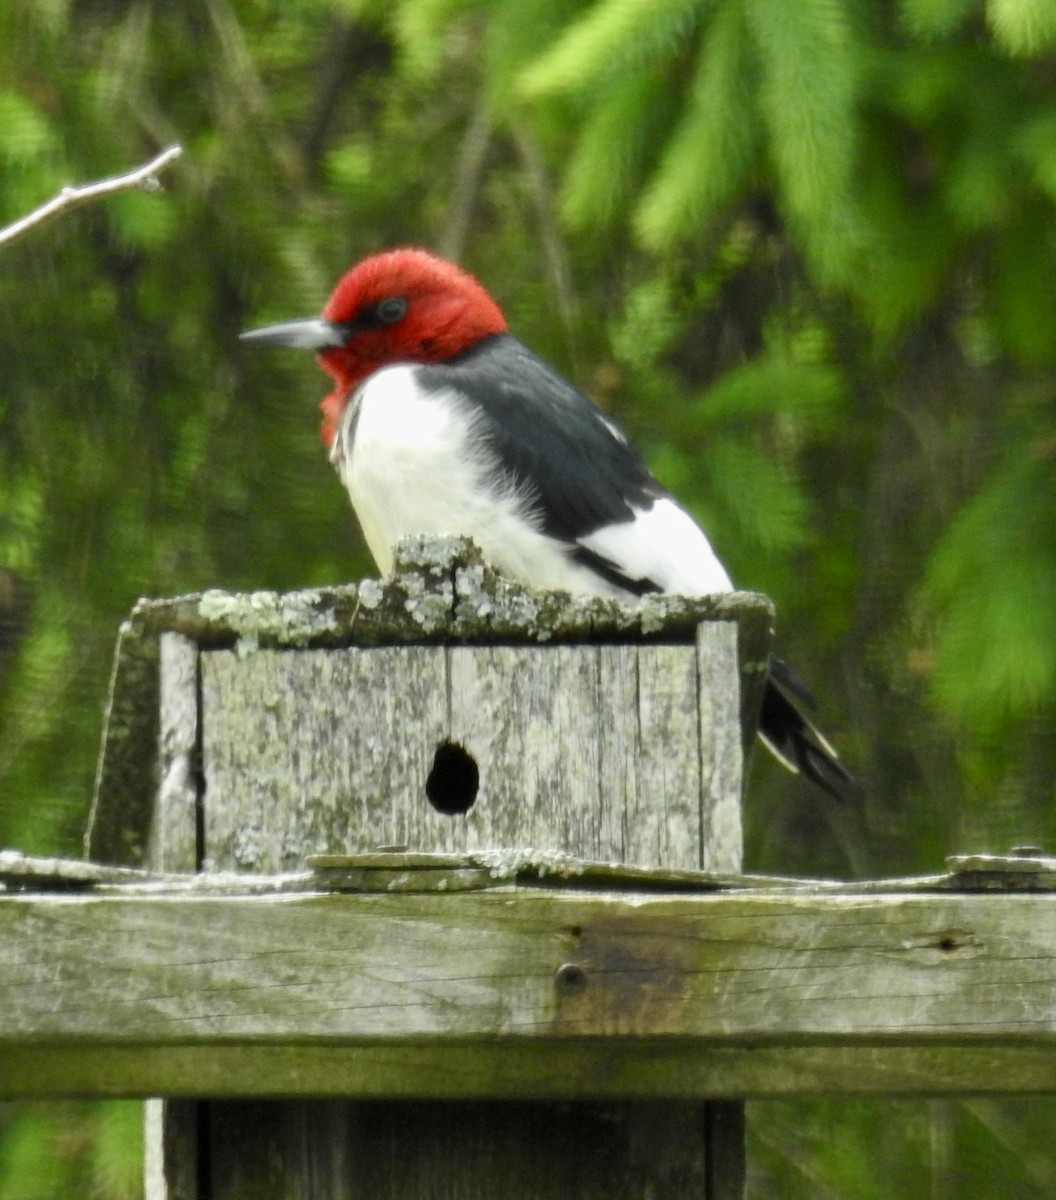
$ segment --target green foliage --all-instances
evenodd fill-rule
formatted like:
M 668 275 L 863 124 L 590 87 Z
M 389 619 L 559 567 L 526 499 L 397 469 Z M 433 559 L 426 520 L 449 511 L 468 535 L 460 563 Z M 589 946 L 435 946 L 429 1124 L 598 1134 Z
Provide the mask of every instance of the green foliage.
M 1024 162 L 1034 181 L 1048 200 L 1056 199 L 1056 110 L 1044 109 L 1036 115 L 1030 117 L 1023 123 L 1015 150 Z
M 410 0 L 394 7 L 392 17 L 396 39 L 401 49 L 403 69 L 412 77 L 431 76 L 440 69 L 449 42 L 452 27 L 467 7 L 463 0 Z
M 561 213 L 567 225 L 576 230 L 588 231 L 611 227 L 624 217 L 629 199 L 640 186 L 658 138 L 675 110 L 677 101 L 669 81 L 657 73 L 642 72 L 629 74 L 609 84 L 603 101 L 592 106 L 585 120 L 563 180 Z
M 793 5 L 780 0 L 746 0 L 746 10 L 760 62 L 759 106 L 769 134 L 769 151 L 791 219 L 799 224 L 825 273 L 846 271 L 852 247 L 848 240 L 850 216 L 848 207 L 857 123 L 853 118 L 862 48 L 852 40 L 847 9 L 831 0 L 801 0 Z
M 895 1194 L 904 1200 L 928 1200 L 946 1196 L 964 1200 L 1029 1200 L 1052 1192 L 1056 1177 L 1052 1164 L 1038 1149 L 1044 1142 L 1052 1105 L 1034 1100 L 1006 1102 L 984 1098 L 968 1100 L 891 1101 L 851 1104 L 833 1098 L 804 1103 L 768 1102 L 749 1106 L 754 1118 L 749 1124 L 750 1196 L 796 1200 L 887 1200 Z M 890 1130 L 899 1129 L 900 1136 L 892 1138 Z
M 493 112 L 517 115 L 524 107 L 519 93 L 518 78 L 524 64 L 543 52 L 563 31 L 567 23 L 576 18 L 581 6 L 576 0 L 503 0 L 488 5 L 485 84 L 489 105 Z
M 1023 721 L 1044 708 L 1056 706 L 1056 498 L 1051 487 L 1053 467 L 1051 448 L 1026 446 L 1000 467 L 958 515 L 932 555 L 925 595 L 941 616 L 937 640 L 936 692 L 941 702 L 967 726 L 985 731 L 1007 727 L 1009 720 Z M 964 680 L 973 679 L 974 687 L 965 689 Z
M 719 421 L 741 421 L 763 414 L 780 414 L 791 420 L 808 423 L 814 433 L 834 427 L 843 383 L 841 375 L 830 364 L 798 361 L 790 356 L 773 354 L 761 357 L 727 372 L 694 408 L 705 424 Z
M 682 41 L 696 23 L 698 8 L 711 7 L 696 0 L 601 0 L 566 30 L 544 56 L 525 69 L 521 82 L 523 93 L 529 97 L 581 90 L 609 82 L 625 71 L 647 69 L 663 56 L 680 52 Z
M 669 250 L 713 217 L 734 196 L 749 170 L 759 137 L 759 123 L 751 98 L 756 73 L 749 51 L 743 9 L 736 3 L 719 8 L 705 33 L 694 78 L 683 115 L 679 119 L 635 214 L 635 230 L 642 244 L 653 251 Z
M 636 215 L 639 238 L 649 249 L 668 249 L 692 233 L 742 186 L 762 134 L 792 220 L 801 224 L 808 246 L 828 271 L 846 270 L 854 223 L 849 199 L 856 127 L 853 117 L 861 60 L 844 7 L 829 0 L 734 0 L 715 6 L 667 0 L 607 0 L 592 7 L 542 56 L 527 66 L 520 81 L 528 97 L 563 94 L 575 97 L 592 112 L 582 136 L 590 147 L 581 156 L 591 162 L 620 162 L 615 146 L 601 153 L 599 139 L 617 141 L 619 128 L 611 101 L 613 81 L 623 80 L 616 95 L 629 96 L 632 76 L 663 75 L 675 80 L 685 77 L 689 55 L 697 61 L 685 90 L 685 113 L 677 120 Z M 577 198 L 585 191 L 582 178 L 572 176 Z M 582 217 L 583 202 L 570 204 L 573 218 Z
M 945 37 L 954 34 L 967 18 L 978 9 L 978 0 L 902 0 L 901 7 L 902 20 L 908 33 L 922 38 Z
M 143 1109 L 141 1103 L 124 1101 L 102 1103 L 95 1111 L 97 1126 L 90 1144 L 90 1169 L 95 1195 L 114 1200 L 134 1200 L 142 1193 L 143 1159 Z
M 1012 54 L 1026 56 L 1042 52 L 1056 44 L 1056 11 L 1048 0 L 989 0 L 987 7 L 987 17 L 999 44 Z
M 731 370 L 685 411 L 680 434 L 694 444 L 708 446 L 697 468 L 704 470 L 706 492 L 726 513 L 725 519 L 717 514 L 710 527 L 730 525 L 728 537 L 745 559 L 750 551 L 760 564 L 740 577 L 754 578 L 766 560 L 779 560 L 810 545 L 814 538 L 811 502 L 801 479 L 800 458 L 804 446 L 832 430 L 840 413 L 843 379 L 829 364 L 797 362 L 783 354 L 770 353 Z
M 0 1116 L 0 1196 L 5 1200 L 48 1200 L 85 1195 L 97 1200 L 133 1200 L 142 1194 L 142 1105 L 136 1102 L 112 1101 L 95 1105 L 78 1104 L 28 1105 Z

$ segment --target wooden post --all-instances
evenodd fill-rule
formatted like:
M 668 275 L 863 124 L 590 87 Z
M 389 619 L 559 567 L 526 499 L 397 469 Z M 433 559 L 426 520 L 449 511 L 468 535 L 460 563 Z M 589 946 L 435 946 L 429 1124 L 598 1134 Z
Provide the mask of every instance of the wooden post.
M 402 546 L 394 579 L 320 597 L 223 597 L 216 592 L 138 611 L 138 634 L 160 636 L 160 785 L 150 822 L 133 820 L 159 869 L 276 871 L 298 866 L 312 852 L 356 853 L 394 846 L 425 851 L 491 850 L 731 872 L 741 870 L 740 796 L 743 740 L 751 736 L 768 649 L 770 607 L 759 597 L 648 598 L 639 609 L 527 591 L 498 578 L 458 539 L 424 539 Z M 650 1197 L 734 1200 L 743 1194 L 743 1112 L 736 1101 L 512 1102 L 495 1079 L 495 1101 L 271 1101 L 151 1102 L 148 1200 L 262 1200 L 304 1196 L 317 1200 L 528 1199 Z M 113 859 L 117 822 L 97 800 L 93 854 Z M 100 779 L 131 774 L 104 760 Z
M 167 631 L 158 635 L 159 671 L 158 791 L 153 813 L 149 862 L 156 870 L 189 873 L 200 871 L 202 859 L 202 791 L 200 770 L 199 653 L 196 643 L 182 634 Z M 145 1153 L 144 1172 L 146 1200 L 207 1200 L 208 1194 L 202 1185 L 199 1137 L 205 1111 L 200 1104 L 189 1100 L 154 1098 L 145 1101 Z

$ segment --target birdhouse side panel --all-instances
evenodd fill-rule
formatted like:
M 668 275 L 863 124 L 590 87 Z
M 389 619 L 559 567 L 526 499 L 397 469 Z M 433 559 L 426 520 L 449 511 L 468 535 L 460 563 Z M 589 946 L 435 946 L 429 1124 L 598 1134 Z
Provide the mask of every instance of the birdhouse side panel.
M 745 766 L 743 727 L 745 679 L 739 668 L 738 628 L 730 622 L 706 622 L 697 627 L 696 650 L 701 792 L 701 869 L 718 872 L 740 872 L 743 868 L 742 796 Z M 749 678 L 749 688 L 756 680 Z
M 451 737 L 471 753 L 482 769 L 479 802 L 467 816 L 466 848 L 495 846 L 557 849 L 584 857 L 604 855 L 600 832 L 599 754 L 601 727 L 607 717 L 599 697 L 597 647 L 587 646 L 524 647 L 489 646 L 451 648 Z
M 226 869 L 273 870 L 296 868 L 312 852 L 360 852 L 390 846 L 453 852 L 496 847 L 555 851 L 586 858 L 694 868 L 714 858 L 701 842 L 705 821 L 718 828 L 738 818 L 713 815 L 714 806 L 739 802 L 739 735 L 734 639 L 732 683 L 719 696 L 701 700 L 698 651 L 693 645 L 421 646 L 311 650 L 206 651 L 201 654 L 201 736 L 204 785 L 204 852 L 207 862 Z M 717 747 L 738 757 L 734 767 L 711 761 Z M 702 704 L 711 720 L 730 726 L 721 735 L 705 728 Z
M 364 850 L 407 841 L 412 809 L 424 803 L 423 787 L 436 745 L 447 735 L 446 655 L 443 647 L 410 646 L 339 650 L 261 651 L 242 656 L 228 650 L 202 653 L 202 749 L 204 784 L 204 846 L 207 862 L 228 869 L 272 871 L 297 868 L 312 852 Z

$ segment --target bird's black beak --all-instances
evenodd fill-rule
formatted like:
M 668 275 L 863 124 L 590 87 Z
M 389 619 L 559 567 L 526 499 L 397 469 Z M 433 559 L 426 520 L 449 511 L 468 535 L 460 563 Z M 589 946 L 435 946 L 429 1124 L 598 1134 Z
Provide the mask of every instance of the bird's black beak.
M 313 350 L 318 352 L 342 347 L 348 339 L 348 331 L 344 326 L 319 318 L 310 318 L 276 324 L 241 333 L 238 339 L 260 345 L 274 345 Z

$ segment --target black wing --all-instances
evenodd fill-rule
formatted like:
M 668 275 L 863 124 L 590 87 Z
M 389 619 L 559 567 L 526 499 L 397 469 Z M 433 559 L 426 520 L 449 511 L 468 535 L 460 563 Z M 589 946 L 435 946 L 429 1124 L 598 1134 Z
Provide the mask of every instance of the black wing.
M 469 350 L 437 367 L 421 367 L 416 377 L 421 387 L 440 389 L 455 388 L 466 396 L 479 414 L 484 432 L 504 470 L 536 500 L 536 514 L 545 533 L 570 545 L 606 525 L 634 520 L 635 510 L 648 509 L 657 498 L 667 495 L 637 452 L 601 411 L 581 393 L 509 333 L 482 339 Z

